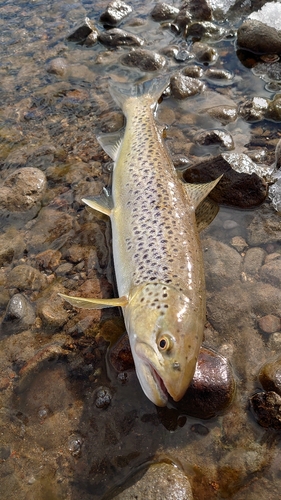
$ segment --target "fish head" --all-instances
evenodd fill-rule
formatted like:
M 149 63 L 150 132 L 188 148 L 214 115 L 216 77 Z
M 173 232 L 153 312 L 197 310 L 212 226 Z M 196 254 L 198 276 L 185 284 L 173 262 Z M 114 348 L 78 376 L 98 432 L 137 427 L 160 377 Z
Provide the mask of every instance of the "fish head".
M 190 299 L 182 293 L 169 285 L 160 283 L 148 283 L 135 289 L 124 311 L 124 315 L 137 375 L 143 390 L 147 397 L 157 406 L 166 406 L 169 394 L 174 401 L 179 401 L 185 393 L 193 377 L 202 340 L 205 320 L 204 313 L 195 308 Z

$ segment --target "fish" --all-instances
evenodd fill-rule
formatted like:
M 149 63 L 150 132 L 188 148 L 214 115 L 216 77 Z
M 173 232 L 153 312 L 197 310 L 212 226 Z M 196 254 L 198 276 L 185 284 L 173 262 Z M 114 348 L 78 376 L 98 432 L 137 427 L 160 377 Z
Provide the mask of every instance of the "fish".
M 114 161 L 111 196 L 105 194 L 83 200 L 88 206 L 110 217 L 111 223 L 114 266 L 119 297 L 101 299 L 76 297 L 59 294 L 75 307 L 90 308 L 121 307 L 133 357 L 137 376 L 145 395 L 157 406 L 166 406 L 170 398 L 176 402 L 182 398 L 187 390 L 193 377 L 202 340 L 206 318 L 206 299 L 203 260 L 196 218 L 196 212 L 209 223 L 218 212 L 204 200 L 219 181 L 221 177 L 206 184 L 187 184 L 179 178 L 164 142 L 163 129 L 155 120 L 155 112 L 160 98 L 169 84 L 168 74 L 133 85 L 110 82 L 109 87 L 110 93 L 125 115 L 126 121 L 125 130 L 96 137 L 104 150 Z

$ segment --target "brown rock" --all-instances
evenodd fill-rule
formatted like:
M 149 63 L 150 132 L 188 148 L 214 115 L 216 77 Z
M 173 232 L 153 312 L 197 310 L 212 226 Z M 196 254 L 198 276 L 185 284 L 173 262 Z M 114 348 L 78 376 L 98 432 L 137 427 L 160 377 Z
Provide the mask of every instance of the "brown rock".
M 47 284 L 47 280 L 45 274 L 41 273 L 36 269 L 31 266 L 27 265 L 18 265 L 9 272 L 8 277 L 8 287 L 12 289 L 13 288 L 22 291 L 26 290 L 31 291 L 38 291 L 44 288 Z
M 281 283 L 281 260 L 277 259 L 269 262 L 268 263 L 263 265 L 260 270 L 260 276 L 262 280 L 269 282 L 275 286 L 280 287 Z
M 258 423 L 263 427 L 268 428 L 272 428 L 277 430 L 281 430 L 281 396 L 275 392 L 271 391 L 269 392 L 262 392 L 256 394 L 250 398 L 250 404 Z
M 260 329 L 264 332 L 269 334 L 272 333 L 279 331 L 281 326 L 281 322 L 280 318 L 274 315 L 269 314 L 260 318 L 258 322 Z
M 188 415 L 200 418 L 210 418 L 221 412 L 229 406 L 233 399 L 236 385 L 232 369 L 229 363 L 225 358 L 211 350 L 202 347 L 199 355 L 194 377 L 186 393 L 180 402 L 176 404 L 177 408 L 187 413 Z
M 269 391 L 274 391 L 281 396 L 281 359 L 280 357 L 265 364 L 260 371 L 259 375 L 259 379 L 261 383 L 264 390 Z M 280 318 L 279 321 L 280 324 Z
M 255 276 L 257 277 L 261 267 L 264 261 L 266 254 L 265 250 L 259 247 L 254 247 L 247 250 L 244 260 L 243 269 L 246 274 L 247 275 L 251 276 Z
M 172 95 L 177 99 L 184 99 L 191 96 L 195 95 L 203 91 L 205 87 L 203 83 L 199 79 L 191 78 L 180 73 L 172 76 L 170 82 L 170 86 Z
M 108 4 L 105 11 L 101 14 L 100 19 L 101 22 L 109 25 L 114 26 L 118 24 L 126 17 L 132 12 L 132 7 L 121 0 L 114 0 Z
M 240 47 L 256 53 L 265 54 L 277 54 L 281 53 L 281 38 L 278 31 L 274 28 L 267 25 L 257 20 L 248 19 L 242 23 L 237 32 L 237 42 Z
M 156 71 L 163 68 L 166 63 L 166 59 L 161 55 L 155 52 L 145 49 L 140 49 L 136 49 L 131 51 L 127 54 L 122 57 L 121 60 L 122 64 L 132 67 L 136 67 L 144 71 Z

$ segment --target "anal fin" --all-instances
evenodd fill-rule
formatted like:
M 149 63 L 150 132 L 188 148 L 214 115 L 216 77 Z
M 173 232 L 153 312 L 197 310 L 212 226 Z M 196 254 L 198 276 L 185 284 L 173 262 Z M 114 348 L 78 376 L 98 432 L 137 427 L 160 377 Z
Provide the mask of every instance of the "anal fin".
M 86 298 L 69 296 L 61 293 L 58 293 L 59 296 L 64 299 L 68 302 L 73 306 L 78 308 L 89 309 L 101 309 L 111 307 L 123 307 L 127 305 L 128 301 L 127 297 L 124 296 L 119 298 L 105 299 Z

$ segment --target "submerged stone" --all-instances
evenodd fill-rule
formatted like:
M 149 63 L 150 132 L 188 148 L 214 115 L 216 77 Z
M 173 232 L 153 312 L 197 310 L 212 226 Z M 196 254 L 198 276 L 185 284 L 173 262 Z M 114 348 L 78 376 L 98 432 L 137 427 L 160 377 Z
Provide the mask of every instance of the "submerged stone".
M 192 49 L 194 54 L 197 61 L 204 64 L 210 64 L 216 62 L 219 56 L 218 57 L 218 52 L 212 47 L 204 43 L 200 42 L 195 42 L 193 45 Z
M 236 106 L 224 105 L 220 105 L 222 106 L 216 106 L 205 110 L 211 117 L 217 120 L 223 124 L 228 124 L 226 123 L 234 122 L 237 118 L 238 114 Z
M 2 332 L 10 334 L 17 333 L 23 331 L 33 324 L 35 320 L 35 315 L 33 307 L 26 297 L 19 293 L 13 296 L 10 300 L 6 309 L 5 315 L 2 322 L 1 327 Z
M 70 34 L 67 38 L 68 41 L 77 42 L 85 42 L 88 36 L 93 35 L 94 35 L 95 39 L 95 41 L 97 41 L 98 31 L 97 29 L 91 20 L 87 17 L 86 17 L 83 24 L 77 28 L 74 32 Z
M 114 28 L 101 33 L 100 33 L 98 38 L 100 42 L 107 46 L 113 47 L 124 46 L 139 46 L 143 44 L 143 40 L 141 38 L 134 35 L 128 32 L 118 28 Z
M 266 428 L 270 428 L 274 429 L 279 430 L 281 429 L 281 396 L 272 390 L 268 392 L 261 392 L 256 394 L 250 398 L 250 404 L 259 425 Z
M 202 38 L 206 38 L 214 40 L 218 40 L 224 36 L 225 32 L 224 28 L 220 27 L 209 21 L 203 22 L 195 22 L 189 25 L 186 30 L 185 35 L 187 38 L 190 37 L 194 38 L 197 40 L 201 40 Z
M 135 49 L 130 52 L 122 57 L 121 61 L 124 65 L 132 67 L 136 67 L 144 71 L 156 71 L 164 67 L 166 63 L 166 59 L 161 55 L 155 52 L 145 49 Z
M 172 76 L 170 82 L 170 86 L 172 95 L 177 99 L 184 99 L 196 95 L 204 90 L 205 86 L 203 82 L 196 78 L 191 78 L 180 73 Z
M 8 287 L 11 289 L 15 288 L 21 291 L 27 290 L 30 291 L 38 291 L 43 289 L 47 284 L 47 280 L 45 275 L 34 268 L 32 266 L 23 264 L 15 267 L 9 272 L 8 277 Z
M 281 259 L 279 259 L 268 262 L 261 267 L 260 274 L 261 279 L 265 281 L 269 282 L 274 286 L 280 287 L 281 285 Z
M 208 130 L 201 132 L 197 133 L 194 139 L 196 143 L 202 145 L 202 146 L 217 145 L 226 150 L 230 150 L 234 149 L 234 142 L 232 137 L 230 133 L 224 130 L 215 129 L 208 131 Z

